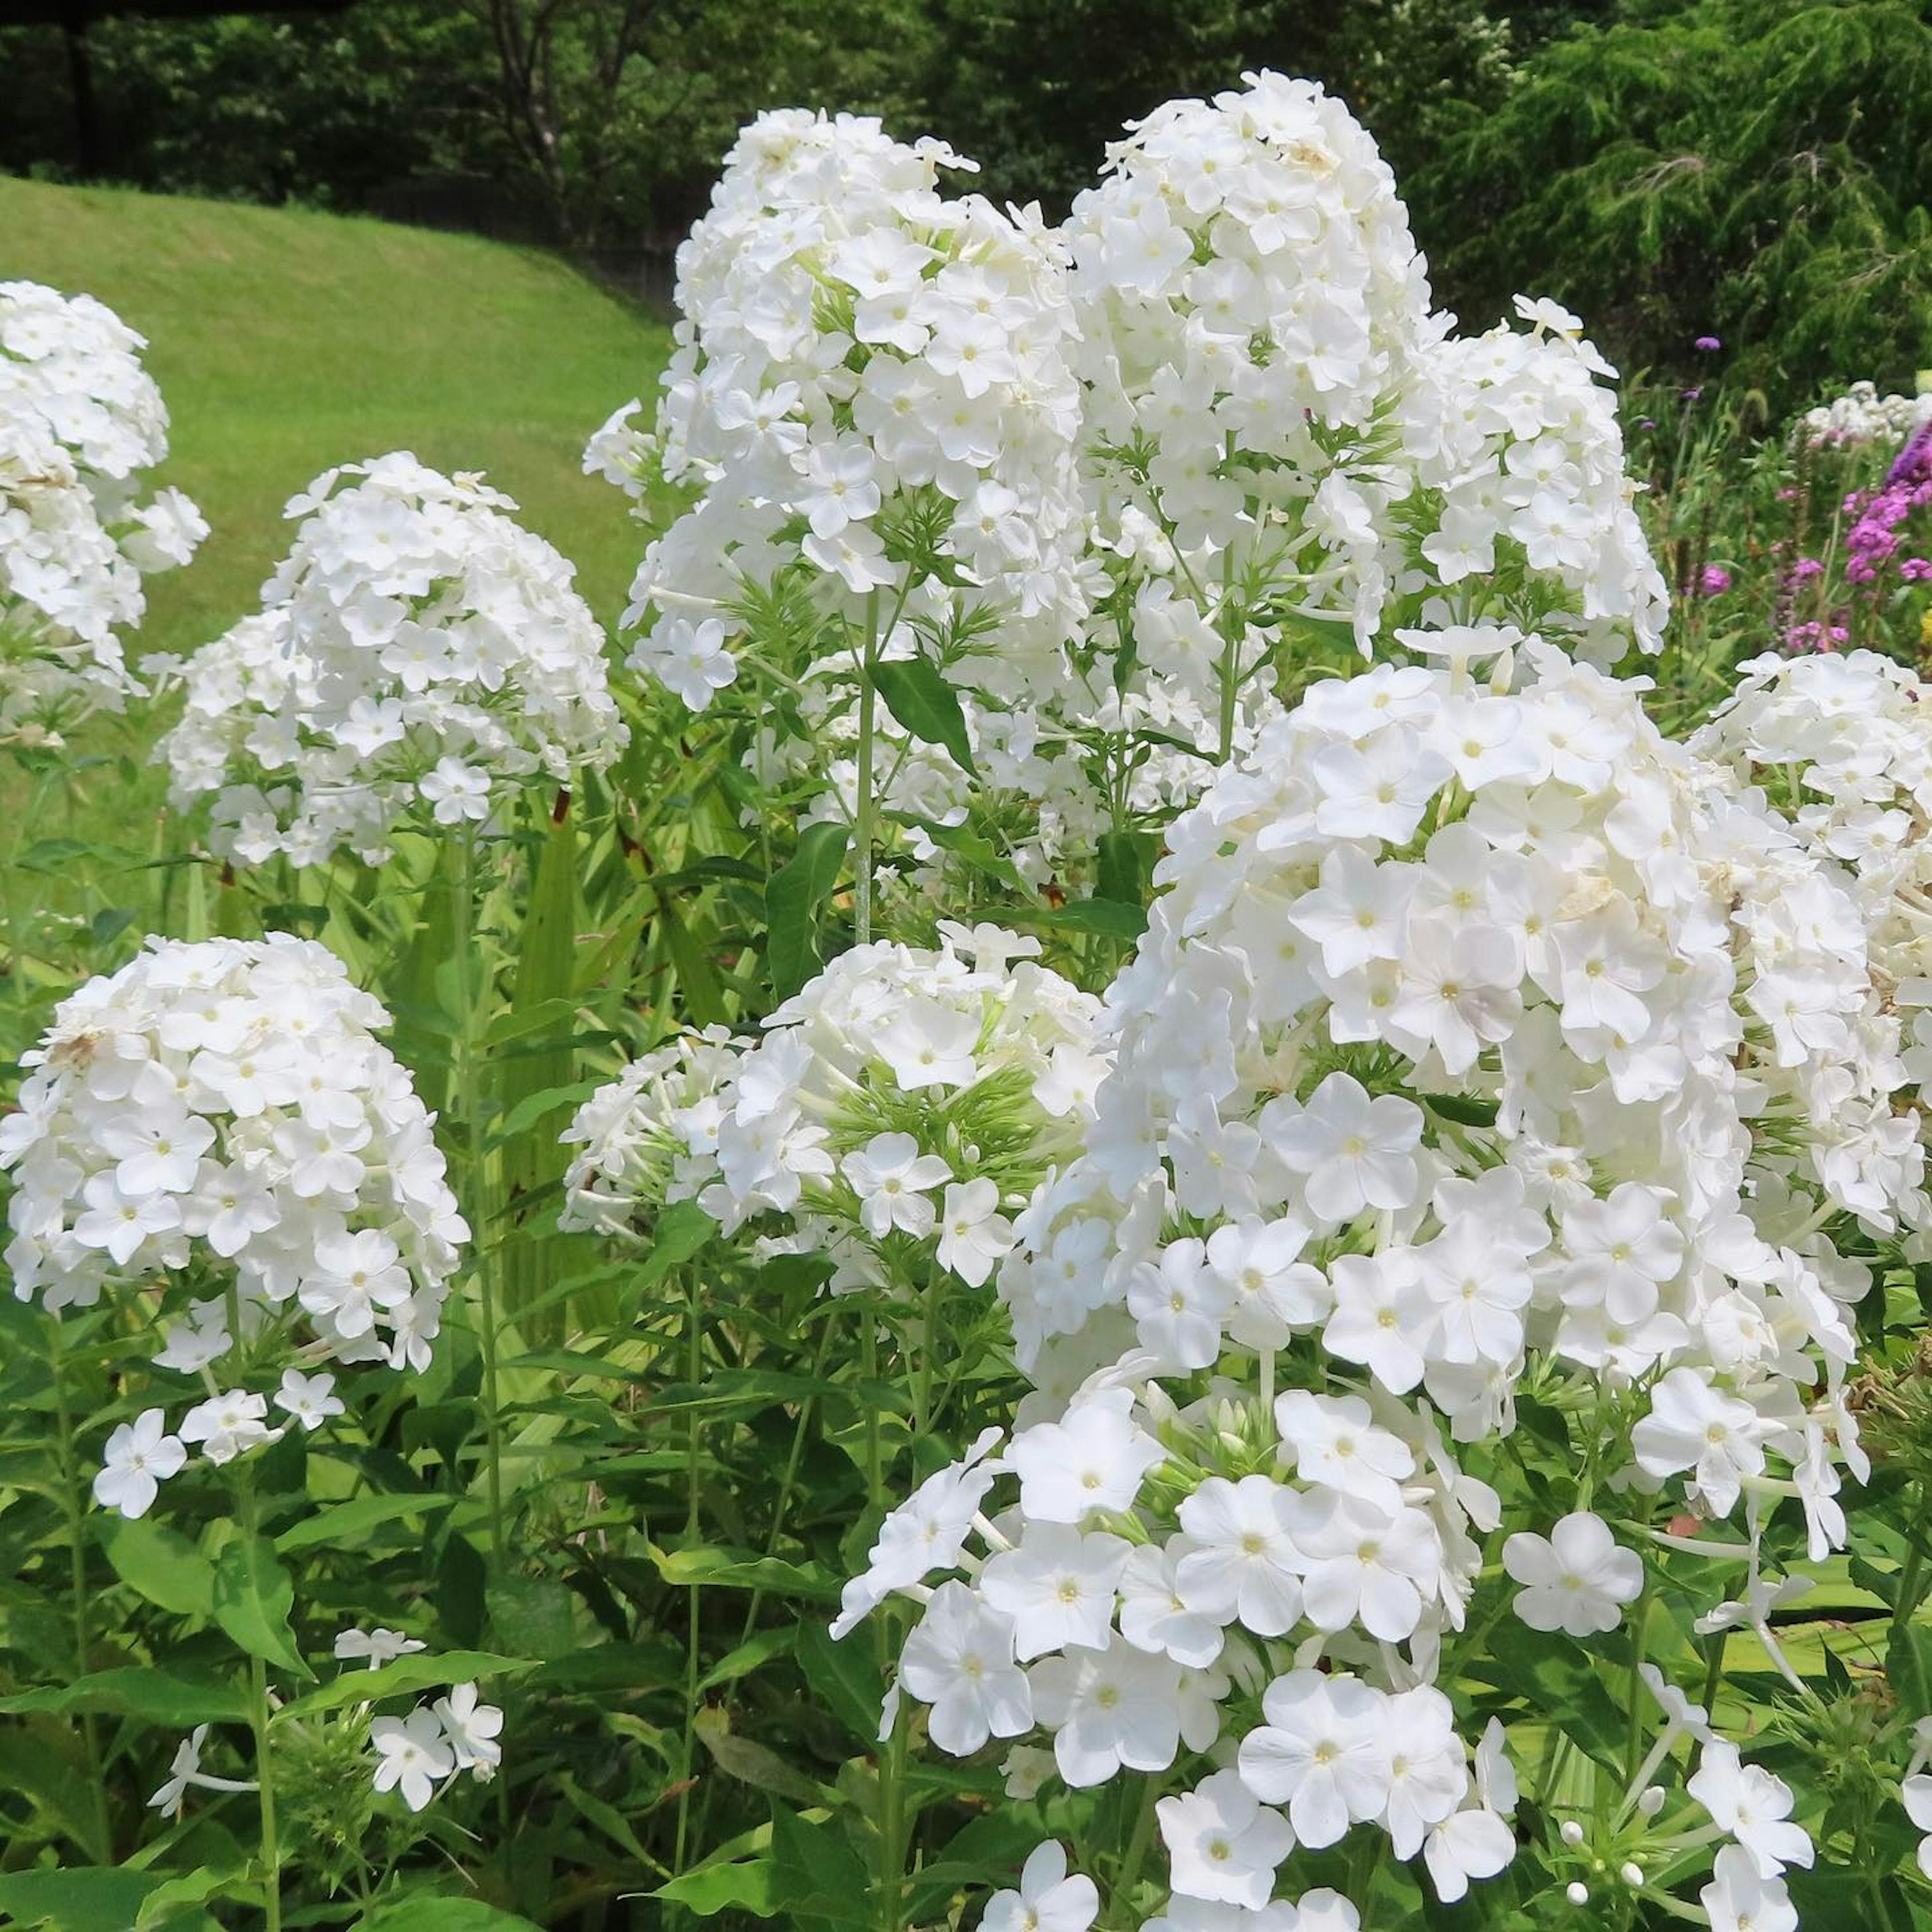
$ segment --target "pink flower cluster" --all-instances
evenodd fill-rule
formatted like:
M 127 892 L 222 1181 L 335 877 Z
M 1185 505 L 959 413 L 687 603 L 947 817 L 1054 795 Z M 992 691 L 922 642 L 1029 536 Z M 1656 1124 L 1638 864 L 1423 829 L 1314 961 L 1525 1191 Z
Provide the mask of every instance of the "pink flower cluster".
M 1846 501 L 1846 513 L 1856 520 L 1846 536 L 1846 578 L 1850 584 L 1877 585 L 1904 544 L 1906 528 L 1915 512 L 1932 503 L 1932 424 L 1916 430 L 1894 461 L 1881 488 L 1872 494 L 1855 493 Z M 1932 578 L 1932 560 L 1910 555 L 1898 562 L 1896 572 L 1902 582 L 1916 582 Z

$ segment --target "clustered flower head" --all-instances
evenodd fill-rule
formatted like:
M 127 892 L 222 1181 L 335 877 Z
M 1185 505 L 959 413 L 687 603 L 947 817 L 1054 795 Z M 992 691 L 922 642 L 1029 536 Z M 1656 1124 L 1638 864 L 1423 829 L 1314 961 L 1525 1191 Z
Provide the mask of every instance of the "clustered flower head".
M 1918 425 L 1892 463 L 1882 484 L 1875 492 L 1855 492 L 1844 503 L 1846 513 L 1853 520 L 1844 537 L 1846 583 L 1876 590 L 1888 574 L 1906 584 L 1932 580 L 1932 560 L 1907 554 L 1906 529 L 1916 514 L 1932 505 L 1932 422 Z
M 398 1370 L 427 1367 L 448 1282 L 466 1236 L 425 1111 L 406 1071 L 374 1036 L 388 1016 L 320 944 L 276 934 L 260 942 L 155 940 L 120 972 L 92 980 L 62 1004 L 39 1047 L 28 1054 L 17 1111 L 0 1123 L 0 1166 L 14 1173 L 6 1259 L 16 1294 L 58 1312 L 118 1294 L 147 1310 L 164 1336 L 156 1366 L 199 1380 L 207 1393 L 171 1426 L 158 1406 L 114 1430 L 95 1492 L 103 1504 L 139 1516 L 194 1445 L 218 1466 L 274 1439 L 289 1425 L 315 1429 L 344 1408 L 320 1363 L 382 1362 Z
M 1714 1526 L 1690 1546 L 1744 1556 L 1786 1498 L 1797 1502 L 1815 1555 L 1843 1541 L 1839 1465 L 1864 1468 L 1844 1390 L 1864 1274 L 1822 1232 L 1839 1212 L 1886 1232 L 1916 1207 L 1923 1156 L 1888 1098 L 1905 1075 L 1850 894 L 1773 819 L 1654 730 L 1633 686 L 1507 629 L 1406 637 L 1421 664 L 1318 684 L 1172 827 L 1148 934 L 1108 1000 L 1120 1043 L 1078 1159 L 1041 1184 L 997 1280 L 1033 1389 L 1006 1444 L 992 1431 L 888 1519 L 837 1628 L 848 1629 L 894 1590 L 924 1604 L 898 1677 L 949 1752 L 1044 1732 L 1070 1786 L 1158 1772 L 1175 1927 L 1268 1904 L 1286 1854 L 1374 1827 L 1449 1900 L 1511 1859 L 1515 1786 L 1502 1725 L 1472 1736 L 1439 1666 L 1466 1622 L 1522 1386 L 1582 1419 L 1575 1508 L 1506 1540 L 1516 1613 L 1533 1628 L 1586 1637 L 1617 1627 L 1646 1568 L 1590 1504 L 1601 1496 L 1638 1521 L 1690 1513 Z M 1808 1843 L 1720 1742 L 1686 1788 L 1724 1835 L 1757 1851 L 1767 1896 Z
M 142 575 L 188 562 L 208 529 L 192 502 L 171 488 L 141 501 L 145 474 L 165 459 L 168 417 L 158 390 L 140 364 L 145 340 L 91 296 L 65 296 L 31 282 L 0 282 L 0 734 L 40 733 L 140 692 L 116 632 L 138 626 L 146 611 Z
M 892 141 L 874 118 L 785 111 L 760 116 L 729 154 L 710 211 L 679 251 L 677 351 L 666 374 L 655 441 L 668 479 L 697 488 L 700 500 L 646 553 L 626 625 L 654 614 L 631 659 L 697 710 L 737 676 L 734 644 L 750 622 L 746 602 L 793 581 L 828 619 L 835 670 L 850 668 L 844 633 L 898 629 L 946 670 L 1014 695 L 1050 688 L 1060 675 L 1061 642 L 1084 607 L 1074 442 L 1078 400 L 1066 354 L 1074 328 L 1058 248 L 1036 223 L 972 195 L 949 200 L 938 188 L 940 170 L 968 167 L 940 142 Z M 636 455 L 620 418 L 601 432 L 590 460 L 607 472 Z
M 1864 380 L 1852 384 L 1845 394 L 1806 412 L 1798 422 L 1796 440 L 1807 445 L 1857 449 L 1875 443 L 1899 445 L 1932 421 L 1932 393 L 1879 395 L 1874 382 Z
M 411 1813 L 421 1812 L 465 1773 L 478 1783 L 490 1782 L 501 1766 L 503 1711 L 481 1701 L 474 1682 L 454 1684 L 431 1701 L 418 1702 L 402 1718 L 376 1714 L 368 1700 L 348 1706 L 338 1720 L 327 1715 L 290 1720 L 299 1726 L 304 1757 L 325 1762 L 340 1745 L 358 1754 L 369 1774 L 370 1796 L 395 1791 Z M 167 1779 L 148 1802 L 167 1818 L 179 1818 L 190 1789 L 224 1794 L 254 1792 L 256 1781 L 215 1775 L 203 1768 L 210 1726 L 203 1724 L 181 1742 L 173 1757 Z M 332 1649 L 336 1660 L 376 1670 L 406 1654 L 424 1652 L 424 1643 L 394 1629 L 350 1628 L 338 1634 Z
M 772 1250 L 827 1253 L 836 1263 L 834 1289 L 914 1286 L 933 1263 L 973 1288 L 986 1284 L 1015 1238 L 1011 1217 L 1051 1165 L 1076 1153 L 1106 1063 L 1096 1039 L 1098 1003 L 1032 959 L 1039 943 L 988 927 L 946 926 L 933 950 L 880 942 L 848 952 L 771 1016 L 758 1041 L 740 1044 L 721 1030 L 686 1037 L 643 1058 L 585 1105 L 565 1138 L 582 1145 L 566 1176 L 566 1226 L 618 1229 L 664 1202 L 694 1198 L 729 1233 L 752 1224 Z
M 256 865 L 280 853 L 298 866 L 319 862 L 340 848 L 379 862 L 399 823 L 422 818 L 454 829 L 487 824 L 520 787 L 543 777 L 567 783 L 575 766 L 603 767 L 618 755 L 628 736 L 608 686 L 602 633 L 573 583 L 574 568 L 548 544 L 512 520 L 514 503 L 470 474 L 447 478 L 400 452 L 326 472 L 286 507 L 301 521 L 291 552 L 264 587 L 264 608 L 194 656 L 184 668 L 185 712 L 160 746 L 179 806 L 213 795 L 212 844 L 221 857 Z
M 1842 869 L 1864 921 L 1872 963 L 1882 984 L 1910 1013 L 1912 1025 L 1906 1063 L 1914 1084 L 1932 1085 L 1932 693 L 1911 668 L 1872 651 L 1862 650 L 1792 658 L 1766 654 L 1742 666 L 1737 690 L 1692 742 L 1694 750 L 1767 790 L 1810 851 Z
M 1565 311 L 1518 298 L 1530 330 L 1452 338 L 1453 318 L 1431 312 L 1427 284 L 1392 177 L 1364 129 L 1313 84 L 1264 73 L 1211 101 L 1169 102 L 1110 151 L 1107 178 L 1077 200 L 1070 226 L 1096 538 L 1131 596 L 1142 659 L 1210 707 L 1266 659 L 1290 620 L 1348 626 L 1366 653 L 1394 622 L 1501 618 L 1567 629 L 1609 653 L 1659 640 L 1664 595 L 1630 506 L 1612 395 L 1594 378 L 1610 373 Z

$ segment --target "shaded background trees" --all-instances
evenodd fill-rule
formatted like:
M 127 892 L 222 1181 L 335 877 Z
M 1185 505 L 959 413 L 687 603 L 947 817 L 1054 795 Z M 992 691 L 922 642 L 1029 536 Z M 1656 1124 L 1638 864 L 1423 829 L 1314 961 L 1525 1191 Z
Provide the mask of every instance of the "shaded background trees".
M 1315 76 L 1345 98 L 1375 133 L 1401 180 L 1440 292 L 1474 326 L 1502 311 L 1530 262 L 1540 288 L 1578 308 L 1615 356 L 1662 373 L 1690 368 L 1696 335 L 1724 336 L 1743 374 L 1780 401 L 1863 374 L 1904 381 L 1932 349 L 1932 0 L 358 0 L 344 10 L 178 20 L 112 14 L 91 28 L 105 178 L 158 189 L 359 210 L 562 244 L 635 283 L 640 262 L 664 270 L 738 124 L 761 107 L 784 103 L 883 113 L 896 129 L 930 129 L 983 162 L 986 190 L 1062 214 L 1124 120 L 1176 94 L 1211 92 L 1262 64 Z M 77 170 L 65 47 L 56 28 L 0 28 L 0 170 L 71 178 Z

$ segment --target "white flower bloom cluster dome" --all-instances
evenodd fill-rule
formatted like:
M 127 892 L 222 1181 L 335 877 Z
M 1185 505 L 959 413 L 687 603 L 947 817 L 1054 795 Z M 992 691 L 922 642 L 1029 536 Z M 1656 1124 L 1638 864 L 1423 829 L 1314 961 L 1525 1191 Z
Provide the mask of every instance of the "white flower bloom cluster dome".
M 1742 666 L 1736 691 L 1691 742 L 1693 750 L 1766 790 L 1810 851 L 1844 868 L 1863 917 L 1874 968 L 1881 984 L 1912 1016 L 1906 1064 L 1915 1084 L 1932 1087 L 1932 691 L 1912 668 L 1871 651 L 1787 656 L 1766 654 Z
M 1804 444 L 1832 448 L 1862 448 L 1874 444 L 1899 446 L 1932 418 L 1932 390 L 1909 395 L 1894 393 L 1881 397 L 1872 381 L 1862 380 L 1852 383 L 1845 394 L 1805 412 L 1798 420 L 1795 437 Z
M 210 1395 L 166 1435 L 158 1408 L 117 1433 L 108 1463 L 124 1478 L 104 1498 L 137 1515 L 153 1500 L 152 1474 L 172 1473 L 189 1440 L 217 1462 L 271 1438 L 270 1406 L 311 1428 L 341 1408 L 328 1376 L 305 1373 L 317 1363 L 380 1362 L 403 1370 L 428 1366 L 448 1284 L 467 1235 L 424 1107 L 406 1070 L 374 1035 L 388 1016 L 320 944 L 276 934 L 261 941 L 156 940 L 119 972 L 90 981 L 62 1004 L 40 1046 L 28 1054 L 17 1111 L 0 1123 L 0 1165 L 14 1175 L 5 1258 L 16 1294 L 57 1312 L 118 1292 L 148 1299 L 166 1334 L 157 1366 L 202 1380 Z M 245 1385 L 272 1370 L 282 1376 L 272 1395 Z
M 1574 633 L 1610 656 L 1658 644 L 1666 599 L 1630 504 L 1612 393 L 1593 380 L 1610 371 L 1554 304 L 1517 301 L 1532 330 L 1451 339 L 1452 316 L 1432 313 L 1426 276 L 1391 175 L 1364 129 L 1316 85 L 1264 72 L 1211 101 L 1170 101 L 1110 151 L 1108 178 L 1078 200 L 1069 226 L 1096 538 L 1130 590 L 1143 659 L 1210 709 L 1229 704 L 1292 627 L 1309 620 L 1349 627 L 1366 653 L 1394 622 L 1506 620 Z
M 1016 695 L 1054 688 L 1064 640 L 1083 610 L 1082 507 L 1074 461 L 1078 396 L 1066 356 L 1073 330 L 1060 256 L 1049 236 L 975 196 L 942 196 L 939 171 L 967 166 L 938 142 L 892 141 L 874 118 L 788 111 L 762 115 L 739 136 L 705 216 L 679 251 L 679 348 L 666 374 L 656 434 L 667 478 L 698 488 L 700 500 L 651 547 L 638 574 L 628 625 L 655 613 L 631 659 L 697 710 L 736 675 L 733 640 L 747 627 L 742 602 L 799 582 L 835 625 L 826 650 L 849 671 L 847 632 L 905 628 L 945 670 Z M 623 446 L 621 424 L 608 424 L 593 446 L 604 470 Z
M 286 507 L 301 522 L 292 550 L 264 588 L 264 607 L 188 661 L 184 716 L 160 743 L 178 806 L 213 796 L 212 844 L 221 857 L 254 865 L 280 854 L 298 866 L 319 862 L 340 849 L 380 862 L 398 824 L 417 814 L 453 828 L 488 821 L 520 786 L 542 777 L 563 784 L 577 766 L 605 766 L 621 752 L 628 735 L 609 688 L 602 632 L 574 584 L 574 566 L 511 518 L 515 503 L 471 474 L 446 478 L 402 452 L 326 472 Z
M 998 1279 L 1035 1388 L 999 1453 L 994 1431 L 886 1520 L 867 1570 L 848 1586 L 842 1630 L 896 1590 L 924 1604 L 898 1674 L 946 1750 L 1044 1732 L 1070 1786 L 1159 1773 L 1177 1928 L 1268 1904 L 1286 1854 L 1376 1828 L 1449 1900 L 1512 1858 L 1514 1788 L 1501 1728 L 1466 1735 L 1438 1666 L 1465 1624 L 1522 1389 L 1575 1420 L 1576 1508 L 1504 1550 L 1524 1622 L 1579 1636 L 1616 1628 L 1644 1571 L 1590 1505 L 1612 1496 L 1622 1516 L 1744 1518 L 1748 1547 L 1784 1499 L 1798 1502 L 1816 1554 L 1843 1540 L 1838 1466 L 1864 1468 L 1844 1385 L 1855 1349 L 1846 1310 L 1868 1282 L 1823 1232 L 1843 1212 L 1884 1232 L 1916 1208 L 1923 1156 L 1887 1101 L 1905 1076 L 1849 895 L 1774 819 L 1729 793 L 1647 721 L 1636 685 L 1616 681 L 1509 630 L 1412 640 L 1448 668 L 1385 666 L 1316 686 L 1172 827 L 1148 935 L 1108 998 L 1120 1045 L 1079 1158 L 1040 1186 Z M 1720 1740 L 1687 1788 L 1726 1838 L 1785 1814 L 1724 1766 Z
M 166 457 L 168 417 L 159 392 L 140 361 L 145 340 L 91 296 L 66 296 L 32 282 L 0 282 L 0 733 L 50 729 L 140 692 L 116 632 L 138 626 L 146 611 L 143 574 L 188 562 L 208 529 L 193 503 L 171 488 L 141 500 L 146 474 Z
M 565 1138 L 582 1146 L 566 1177 L 566 1226 L 618 1230 L 666 1202 L 694 1198 L 730 1233 L 749 1224 L 774 1248 L 830 1255 L 836 1264 L 834 1289 L 917 1286 L 932 1262 L 973 1288 L 986 1284 L 1015 1239 L 1011 1218 L 1049 1167 L 1077 1151 L 1107 1062 L 1097 1037 L 1099 1003 L 1033 959 L 1038 943 L 991 928 L 946 926 L 932 950 L 879 943 L 848 951 L 770 1016 L 754 1043 L 735 1043 L 722 1029 L 682 1040 L 642 1058 L 584 1106 Z

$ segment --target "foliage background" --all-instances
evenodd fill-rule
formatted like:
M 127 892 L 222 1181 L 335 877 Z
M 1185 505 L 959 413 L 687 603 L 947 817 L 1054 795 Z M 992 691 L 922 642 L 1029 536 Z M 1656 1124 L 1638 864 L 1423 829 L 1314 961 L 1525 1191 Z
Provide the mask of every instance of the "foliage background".
M 1782 403 L 1864 374 L 1904 382 L 1932 351 L 1932 0 L 363 0 L 338 14 L 268 12 L 197 21 L 112 16 L 92 30 L 104 177 L 152 189 L 379 213 L 568 245 L 617 275 L 664 290 L 669 250 L 698 210 L 734 130 L 758 109 L 782 103 L 883 113 L 897 130 L 936 132 L 982 162 L 986 190 L 1061 212 L 1123 121 L 1173 95 L 1215 91 L 1254 65 L 1312 75 L 1342 94 L 1376 135 L 1406 189 L 1441 293 L 1471 326 L 1484 326 L 1515 292 L 1515 264 L 1538 260 L 1544 290 L 1578 310 L 1621 364 L 1688 376 L 1696 336 L 1725 337 L 1740 376 Z M 0 170 L 72 179 L 79 167 L 62 36 L 46 28 L 0 30 Z

